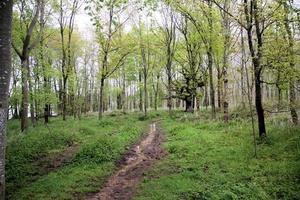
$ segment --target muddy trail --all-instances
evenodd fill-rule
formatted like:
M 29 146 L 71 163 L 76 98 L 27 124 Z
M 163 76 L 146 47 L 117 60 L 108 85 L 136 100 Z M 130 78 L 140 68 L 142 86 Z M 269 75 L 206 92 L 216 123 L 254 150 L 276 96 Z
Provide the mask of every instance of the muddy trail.
M 144 172 L 157 160 L 163 157 L 165 154 L 164 150 L 160 147 L 163 140 L 160 130 L 157 128 L 156 123 L 150 124 L 150 130 L 148 134 L 137 144 L 132 147 L 123 157 L 119 162 L 119 169 L 109 178 L 104 186 L 99 193 L 93 194 L 89 194 L 84 200 L 129 200 L 134 196 L 136 187 L 143 177 Z

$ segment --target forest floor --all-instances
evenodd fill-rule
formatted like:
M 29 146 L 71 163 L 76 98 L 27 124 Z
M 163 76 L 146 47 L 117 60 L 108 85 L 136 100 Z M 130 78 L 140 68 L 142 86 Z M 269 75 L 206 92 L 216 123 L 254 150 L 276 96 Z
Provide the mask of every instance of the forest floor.
M 107 182 L 104 186 L 99 193 L 87 195 L 89 196 L 85 200 L 97 200 L 101 199 L 110 200 L 128 200 L 132 198 L 135 193 L 135 190 L 137 186 L 142 179 L 143 175 L 146 171 L 156 160 L 160 159 L 165 155 L 165 151 L 161 148 L 161 144 L 163 140 L 163 137 L 160 130 L 157 127 L 156 123 L 152 123 L 150 127 L 149 133 L 137 144 L 132 147 L 123 157 L 119 162 L 119 169 L 109 178 Z
M 31 127 L 26 133 L 19 133 L 19 120 L 10 120 L 8 126 L 8 132 L 6 164 L 7 199 L 14 200 L 66 200 L 83 199 L 90 200 L 98 197 L 102 199 L 167 200 L 222 199 L 300 199 L 300 127 L 293 127 L 290 122 L 289 117 L 285 115 L 267 116 L 267 140 L 263 142 L 257 140 L 257 159 L 253 155 L 253 141 L 251 129 L 251 121 L 247 115 L 243 116 L 241 111 L 232 112 L 230 122 L 226 124 L 220 119 L 210 120 L 210 112 L 203 110 L 199 113 L 191 114 L 175 111 L 171 117 L 165 111 L 151 112 L 146 119 L 142 113 L 130 113 L 126 114 L 116 112 L 105 115 L 100 122 L 96 116 L 86 116 L 79 120 L 69 117 L 66 122 L 58 118 L 52 118 L 47 128 L 41 121 L 35 127 Z M 149 131 L 149 124 L 159 120 L 159 122 Z

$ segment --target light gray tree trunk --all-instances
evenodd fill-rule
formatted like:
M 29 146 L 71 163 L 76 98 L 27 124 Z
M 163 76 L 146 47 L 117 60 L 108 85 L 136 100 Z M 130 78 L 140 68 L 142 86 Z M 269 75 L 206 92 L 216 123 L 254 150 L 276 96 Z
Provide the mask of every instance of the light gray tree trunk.
M 3 200 L 5 199 L 5 148 L 6 128 L 8 104 L 8 97 L 9 87 L 11 68 L 11 30 L 12 16 L 12 12 L 13 0 L 3 0 L 0 5 L 0 81 L 0 139 L 0 199 Z

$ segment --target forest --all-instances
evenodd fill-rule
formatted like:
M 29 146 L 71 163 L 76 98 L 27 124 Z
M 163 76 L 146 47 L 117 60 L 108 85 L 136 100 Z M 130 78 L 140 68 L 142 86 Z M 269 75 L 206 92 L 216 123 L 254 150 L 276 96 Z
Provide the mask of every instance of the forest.
M 189 200 L 280 199 L 293 200 L 300 199 L 300 127 L 299 123 L 300 93 L 300 0 L 0 0 L 0 200 L 97 200 Z

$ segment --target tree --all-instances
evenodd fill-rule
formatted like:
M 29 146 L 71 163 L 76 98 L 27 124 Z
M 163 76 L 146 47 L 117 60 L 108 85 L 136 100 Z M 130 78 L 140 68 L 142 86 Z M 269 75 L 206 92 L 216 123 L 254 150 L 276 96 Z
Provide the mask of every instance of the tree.
M 127 8 L 123 6 L 124 1 L 120 0 L 114 0 L 98 1 L 90 0 L 89 5 L 85 8 L 88 12 L 92 19 L 96 28 L 97 35 L 97 39 L 100 47 L 100 63 L 100 85 L 98 114 L 98 118 L 101 119 L 104 111 L 104 96 L 105 80 L 109 78 L 117 69 L 122 66 L 128 54 L 130 53 L 126 47 L 119 44 L 120 40 L 118 40 L 122 32 L 122 28 L 124 24 L 129 18 L 129 16 L 122 21 L 118 20 Z M 104 12 L 108 18 L 106 24 L 102 19 L 101 13 L 100 11 Z
M 265 31 L 275 22 L 274 16 L 278 10 L 279 6 L 272 6 L 271 3 L 273 2 L 266 2 L 266 5 L 262 5 L 260 1 L 254 0 L 243 0 L 241 9 L 243 12 L 243 18 L 242 20 L 229 11 L 224 9 L 217 1 L 213 0 L 214 4 L 216 5 L 225 12 L 242 27 L 246 30 L 249 52 L 250 52 L 253 69 L 255 86 L 255 101 L 256 113 L 258 117 L 258 123 L 259 135 L 261 139 L 265 138 L 266 136 L 265 118 L 264 114 L 262 94 L 262 75 L 264 67 L 263 58 L 264 36 Z M 267 9 L 262 10 L 262 6 Z
M 162 28 L 164 35 L 164 40 L 163 40 L 167 57 L 165 66 L 167 77 L 167 104 L 169 111 L 169 115 L 171 114 L 172 104 L 172 65 L 174 57 L 176 45 L 176 31 L 175 33 L 176 28 L 175 23 L 175 14 L 173 10 L 170 5 L 168 5 L 164 7 L 166 8 L 162 8 L 162 12 L 164 21 L 164 24 Z
M 61 65 L 61 70 L 63 79 L 62 84 L 61 92 L 62 94 L 62 110 L 63 120 L 66 120 L 67 110 L 67 85 L 68 79 L 72 71 L 71 61 L 72 57 L 71 52 L 71 45 L 74 26 L 75 17 L 78 11 L 79 7 L 79 0 L 72 0 L 71 2 L 67 1 L 60 0 L 60 2 L 58 6 L 59 16 L 58 22 L 59 22 L 61 41 L 62 58 Z M 67 33 L 67 41 L 65 41 L 66 37 L 66 31 Z
M 222 75 L 223 81 L 223 95 L 222 99 L 223 101 L 224 117 L 224 121 L 227 122 L 228 122 L 229 118 L 228 107 L 229 109 L 228 94 L 228 70 L 229 60 L 230 40 L 230 24 L 228 12 L 229 8 L 229 0 L 224 0 L 224 10 L 227 12 L 223 12 L 222 14 L 223 19 L 224 39 L 223 65 Z
M 20 33 L 24 35 L 19 35 L 18 41 L 14 41 L 12 44 L 15 51 L 19 57 L 21 61 L 22 73 L 22 93 L 21 114 L 21 131 L 27 130 L 28 126 L 28 116 L 29 96 L 29 92 L 32 88 L 31 85 L 30 72 L 29 59 L 30 53 L 38 44 L 40 40 L 40 35 L 36 36 L 35 40 L 32 41 L 33 33 L 37 23 L 43 4 L 38 0 L 34 1 L 34 5 L 30 5 L 30 3 L 23 1 L 19 2 L 20 4 L 19 9 L 20 13 L 19 20 L 20 18 L 19 27 Z M 31 119 L 34 124 L 34 117 L 33 106 L 31 106 Z M 21 51 L 17 45 L 17 43 L 20 43 Z
M 255 102 L 258 119 L 259 134 L 261 138 L 264 138 L 266 135 L 265 121 L 263 105 L 262 104 L 261 81 L 262 66 L 261 63 L 262 57 L 263 37 L 262 39 L 264 27 L 262 31 L 261 28 L 262 26 L 259 15 L 260 9 L 258 8 L 258 4 L 257 0 L 251 0 L 248 3 L 248 0 L 244 0 L 244 12 L 246 20 L 246 24 L 245 28 L 247 33 L 248 41 L 248 45 L 252 60 L 254 74 L 255 80 Z M 255 26 L 255 33 L 256 39 L 254 39 L 252 33 Z
M 0 199 L 3 200 L 5 199 L 5 152 L 6 124 L 8 116 L 7 117 L 8 111 L 8 98 L 9 88 L 11 69 L 11 44 L 12 14 L 13 0 L 6 0 L 1 2 L 0 7 L 0 79 L 1 77 L 0 86 Z
M 177 27 L 183 36 L 184 41 L 181 52 L 179 50 L 176 56 L 177 58 L 175 59 L 181 67 L 179 71 L 182 76 L 179 80 L 173 81 L 174 89 L 176 92 L 176 97 L 185 101 L 186 108 L 185 111 L 188 112 L 193 112 L 195 107 L 194 103 L 197 95 L 197 89 L 204 86 L 203 77 L 203 73 L 201 72 L 202 58 L 202 51 L 201 53 L 202 44 L 200 43 L 199 36 L 196 31 L 190 28 L 190 23 L 186 16 L 182 16 L 181 20 L 178 24 Z
M 294 41 L 294 37 L 293 37 L 291 28 L 289 23 L 290 19 L 289 18 L 289 14 L 290 10 L 287 2 L 285 1 L 283 1 L 284 13 L 284 26 L 287 34 L 288 42 L 289 62 L 289 67 L 292 69 L 290 70 L 294 70 L 295 66 L 295 60 Z M 298 116 L 295 105 L 296 100 L 295 89 L 295 84 L 294 77 L 291 77 L 290 81 L 289 82 L 290 102 L 290 110 L 293 123 L 296 125 L 298 124 Z

